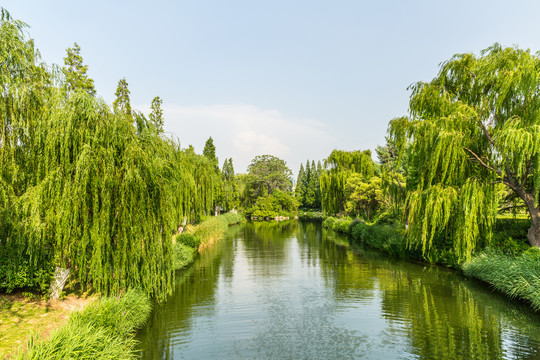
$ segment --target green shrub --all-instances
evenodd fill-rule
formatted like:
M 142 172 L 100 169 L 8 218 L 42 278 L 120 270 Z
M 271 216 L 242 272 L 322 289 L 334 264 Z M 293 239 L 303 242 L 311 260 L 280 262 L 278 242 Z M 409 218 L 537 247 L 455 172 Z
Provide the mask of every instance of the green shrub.
M 491 247 L 498 250 L 502 253 L 512 256 L 516 256 L 530 248 L 527 237 L 528 230 L 531 225 L 530 219 L 523 219 L 507 217 L 497 217 L 493 230 L 493 237 L 490 246 Z
M 400 215 L 399 215 L 394 212 L 387 211 L 380 213 L 376 218 L 374 222 L 377 224 L 382 225 L 391 225 L 399 222 L 400 220 Z
M 191 248 L 196 249 L 200 246 L 201 242 L 201 239 L 193 234 L 189 233 L 182 233 L 176 238 L 176 242 L 187 246 Z
M 322 226 L 325 228 L 332 229 L 334 228 L 334 224 L 337 219 L 337 218 L 332 217 L 328 217 L 323 221 Z
M 509 256 L 493 250 L 487 250 L 472 258 L 470 261 L 463 264 L 462 269 L 466 275 L 476 278 L 488 283 L 494 288 L 506 294 L 512 298 L 520 298 L 529 302 L 535 310 L 540 310 L 540 250 L 532 248 L 516 257 Z
M 50 261 L 44 261 L 32 263 L 28 255 L 11 248 L 6 248 L 2 249 L 0 245 L 0 292 L 10 293 L 16 289 L 24 289 L 36 291 L 43 293 L 47 292 L 50 286 L 53 273 L 54 267 Z
M 402 231 L 398 225 L 391 225 L 367 224 L 360 221 L 350 227 L 350 233 L 352 238 L 357 241 L 382 251 L 393 256 L 404 257 L 411 257 L 416 258 L 417 256 L 416 252 L 408 248 L 406 239 Z
M 340 233 L 347 234 L 349 233 L 349 226 L 352 221 L 349 219 L 345 219 L 341 218 L 336 220 L 333 225 L 333 230 Z
M 348 234 L 352 235 L 352 232 L 354 228 L 355 227 L 360 223 L 366 223 L 363 220 L 356 218 L 349 223 L 349 226 L 347 232 Z
M 228 212 L 228 213 L 221 215 L 228 225 L 232 225 L 239 224 L 246 222 L 246 220 L 244 216 L 240 214 L 232 212 Z

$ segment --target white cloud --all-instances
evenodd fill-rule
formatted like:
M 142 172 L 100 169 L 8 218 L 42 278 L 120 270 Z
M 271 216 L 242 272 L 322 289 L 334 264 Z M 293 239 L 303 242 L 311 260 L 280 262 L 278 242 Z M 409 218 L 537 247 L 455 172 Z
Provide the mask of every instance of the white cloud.
M 333 148 L 336 141 L 325 124 L 310 119 L 290 117 L 276 110 L 268 110 L 249 105 L 222 104 L 207 106 L 181 106 L 173 105 L 164 107 L 165 131 L 172 133 L 179 138 L 182 147 L 195 146 L 197 152 L 201 152 L 208 137 L 212 136 L 221 164 L 225 158 L 232 157 L 236 172 L 244 172 L 251 161 L 256 155 L 270 154 L 286 160 L 289 167 L 296 173 L 300 164 L 309 159 L 316 160 L 326 158 Z M 147 113 L 150 106 L 136 107 Z

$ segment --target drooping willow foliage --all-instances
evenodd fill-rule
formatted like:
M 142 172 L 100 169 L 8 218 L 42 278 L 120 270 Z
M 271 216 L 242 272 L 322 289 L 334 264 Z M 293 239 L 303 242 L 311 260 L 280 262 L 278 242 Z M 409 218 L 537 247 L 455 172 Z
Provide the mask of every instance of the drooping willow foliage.
M 213 202 L 213 165 L 204 157 L 189 150 L 181 150 L 178 143 L 160 135 L 155 126 L 149 126 L 143 114 L 116 111 L 84 89 L 66 88 L 60 74 L 54 74 L 41 62 L 31 40 L 24 39 L 24 23 L 12 20 L 3 11 L 0 29 L 0 83 L 2 87 L 0 103 L 0 256 L 11 259 L 1 269 L 8 280 L 24 265 L 27 275 L 48 271 L 55 266 L 69 268 L 83 286 L 92 285 L 97 291 L 108 293 L 131 287 L 140 287 L 150 295 L 161 298 L 171 291 L 174 278 L 171 233 L 183 220 L 196 218 L 211 211 Z
M 514 48 L 504 48 L 496 44 L 476 56 L 472 54 L 459 54 L 443 64 L 437 77 L 430 82 L 413 84 L 410 102 L 410 118 L 401 118 L 391 122 L 390 131 L 394 141 L 402 147 L 408 142 L 411 147 L 408 158 L 409 175 L 406 183 L 412 191 L 409 200 L 409 242 L 415 246 L 421 246 L 424 252 L 429 252 L 438 238 L 438 248 L 448 242 L 460 259 L 468 259 L 479 241 L 489 241 L 498 203 L 497 192 L 498 184 L 504 184 L 526 203 L 534 223 L 529 232 L 529 242 L 534 246 L 540 246 L 540 214 L 538 210 L 538 191 L 540 187 L 540 89 L 540 58 L 527 51 Z
M 329 157 L 324 161 L 324 169 L 320 176 L 321 200 L 322 209 L 325 214 L 336 214 L 344 211 L 346 198 L 345 189 L 347 180 L 353 173 L 357 173 L 366 178 L 371 178 L 374 174 L 374 164 L 369 150 L 363 151 L 349 151 L 333 150 Z

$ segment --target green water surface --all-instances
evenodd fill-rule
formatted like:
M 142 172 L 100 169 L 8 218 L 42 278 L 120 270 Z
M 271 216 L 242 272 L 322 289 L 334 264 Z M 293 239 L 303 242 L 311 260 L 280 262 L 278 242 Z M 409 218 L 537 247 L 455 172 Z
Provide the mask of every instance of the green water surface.
M 138 333 L 142 359 L 540 359 L 540 315 L 476 282 L 450 270 L 388 258 L 375 251 L 346 246 L 346 238 L 322 230 L 320 224 L 293 222 L 280 223 L 251 223 L 231 228 L 227 236 L 214 247 L 205 251 L 188 270 L 177 273 L 176 290 L 167 301 L 156 306 L 146 327 Z

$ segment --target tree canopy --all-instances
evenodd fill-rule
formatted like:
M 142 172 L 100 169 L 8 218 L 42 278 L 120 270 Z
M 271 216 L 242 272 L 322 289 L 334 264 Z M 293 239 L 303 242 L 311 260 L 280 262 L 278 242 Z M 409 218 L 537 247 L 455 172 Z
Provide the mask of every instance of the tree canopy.
M 274 190 L 278 189 L 284 192 L 290 192 L 292 189 L 292 172 L 287 166 L 285 161 L 271 155 L 261 155 L 254 158 L 248 167 L 248 182 L 247 186 L 251 197 L 255 199 L 261 196 L 270 195 Z
M 374 164 L 369 150 L 363 151 L 349 151 L 333 150 L 329 157 L 325 161 L 324 169 L 320 177 L 321 198 L 322 208 L 325 214 L 336 214 L 345 211 L 345 206 L 347 199 L 347 195 L 345 191 L 347 180 L 354 173 L 359 174 L 365 178 L 371 178 L 374 174 Z
M 527 206 L 532 222 L 528 237 L 531 246 L 540 246 L 540 213 L 538 207 L 538 194 L 540 183 L 540 58 L 529 51 L 513 47 L 504 48 L 497 43 L 477 55 L 471 54 L 458 54 L 442 64 L 438 75 L 430 82 L 420 82 L 411 86 L 410 117 L 393 120 L 390 125 L 390 135 L 402 155 L 405 147 L 409 146 L 407 186 L 411 189 L 408 212 L 409 238 L 412 244 L 420 245 L 424 252 L 428 252 L 438 238 L 449 240 L 460 258 L 469 258 L 479 241 L 488 241 L 497 208 L 496 184 L 503 184 L 515 193 Z

